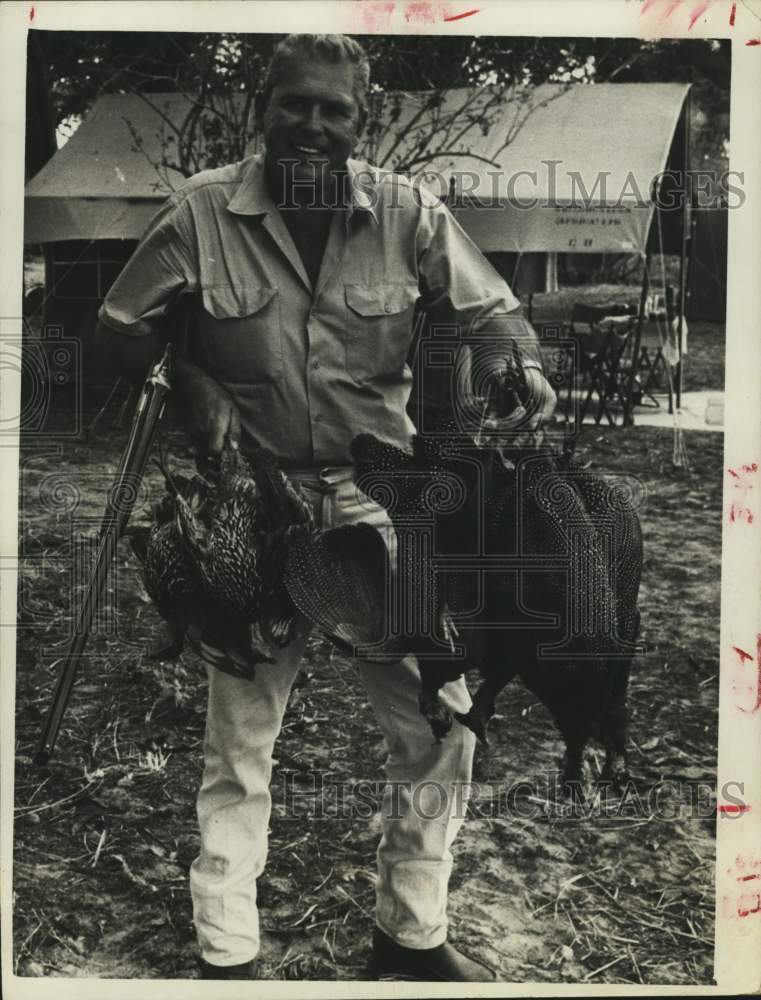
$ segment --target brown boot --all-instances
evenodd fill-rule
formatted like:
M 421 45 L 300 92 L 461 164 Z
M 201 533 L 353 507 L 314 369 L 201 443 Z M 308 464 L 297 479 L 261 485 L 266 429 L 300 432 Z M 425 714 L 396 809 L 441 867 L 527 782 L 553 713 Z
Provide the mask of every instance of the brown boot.
M 198 960 L 199 972 L 199 978 L 203 980 L 253 980 L 257 978 L 256 971 L 256 960 L 229 966 L 216 966 L 200 958 Z
M 496 982 L 496 973 L 486 965 L 466 955 L 447 942 L 431 949 L 413 949 L 399 945 L 376 926 L 373 936 L 373 948 L 370 971 L 375 979 L 402 979 L 429 982 L 441 981 L 462 982 Z

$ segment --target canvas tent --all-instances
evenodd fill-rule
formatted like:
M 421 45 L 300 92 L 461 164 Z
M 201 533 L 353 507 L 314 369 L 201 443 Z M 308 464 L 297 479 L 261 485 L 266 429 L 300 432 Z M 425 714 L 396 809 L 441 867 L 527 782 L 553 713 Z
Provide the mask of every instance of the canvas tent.
M 452 194 L 460 220 L 484 250 L 506 252 L 644 252 L 652 212 L 651 188 L 654 178 L 667 168 L 679 169 L 684 166 L 680 143 L 674 140 L 683 121 L 687 84 L 600 84 L 596 85 L 545 85 L 519 95 L 507 94 L 485 133 L 478 121 L 462 130 L 445 155 L 431 157 L 419 166 L 433 178 L 427 183 L 444 196 Z M 138 239 L 155 209 L 182 180 L 180 172 L 160 165 L 163 158 L 173 159 L 174 132 L 166 121 L 181 122 L 190 104 L 181 94 L 150 94 L 151 107 L 140 95 L 106 95 L 100 98 L 71 139 L 26 186 L 25 243 L 41 243 L 65 240 Z M 392 168 L 401 163 L 433 115 L 447 129 L 447 117 L 457 113 L 467 92 L 451 89 L 440 108 L 421 114 L 427 95 L 405 94 L 399 117 L 382 125 L 380 137 L 367 140 L 375 161 Z M 467 112 L 476 120 L 478 102 Z M 490 91 L 483 90 L 480 102 L 489 100 Z
M 684 170 L 684 132 L 688 84 L 646 84 L 544 85 L 531 90 L 508 93 L 490 117 L 487 132 L 479 119 L 493 94 L 486 88 L 466 110 L 474 119 L 469 128 L 455 130 L 469 91 L 450 90 L 441 104 L 426 110 L 429 95 L 408 95 L 395 121 L 387 127 L 377 143 L 377 161 L 405 162 L 434 117 L 439 120 L 439 134 L 451 133 L 454 150 L 431 158 L 421 167 L 428 175 L 426 186 L 450 197 L 461 223 L 481 249 L 517 252 L 644 253 L 653 216 L 652 184 L 665 170 Z
M 690 271 L 687 319 L 724 322 L 726 313 L 727 285 L 728 209 L 725 205 L 717 208 L 697 208 L 693 214 L 693 239 L 692 266 Z
M 164 159 L 174 159 L 175 134 L 169 122 L 181 123 L 190 109 L 190 102 L 183 94 L 136 95 L 109 94 L 99 98 L 72 137 L 25 186 L 25 243 L 48 243 L 60 241 L 138 240 L 161 203 L 185 180 L 180 172 L 160 165 Z

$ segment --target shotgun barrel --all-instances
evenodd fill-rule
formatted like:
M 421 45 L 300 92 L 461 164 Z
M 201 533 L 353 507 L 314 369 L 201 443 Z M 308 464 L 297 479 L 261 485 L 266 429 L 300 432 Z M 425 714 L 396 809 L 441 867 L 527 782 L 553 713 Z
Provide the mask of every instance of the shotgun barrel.
M 151 366 L 138 401 L 129 435 L 114 482 L 110 488 L 99 534 L 94 564 L 68 649 L 62 662 L 55 690 L 33 759 L 36 765 L 45 765 L 51 757 L 98 606 L 104 598 L 117 544 L 127 524 L 138 495 L 147 461 L 171 386 L 171 345 L 167 344 L 162 357 Z

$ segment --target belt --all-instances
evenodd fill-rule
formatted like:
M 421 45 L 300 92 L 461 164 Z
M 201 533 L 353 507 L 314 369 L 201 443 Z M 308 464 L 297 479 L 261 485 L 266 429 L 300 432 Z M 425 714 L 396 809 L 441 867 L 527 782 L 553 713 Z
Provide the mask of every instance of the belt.
M 353 480 L 354 470 L 352 466 L 329 466 L 318 469 L 309 469 L 305 470 L 293 469 L 287 469 L 283 470 L 290 480 L 302 487 L 313 492 L 325 494 L 335 493 L 340 484 Z

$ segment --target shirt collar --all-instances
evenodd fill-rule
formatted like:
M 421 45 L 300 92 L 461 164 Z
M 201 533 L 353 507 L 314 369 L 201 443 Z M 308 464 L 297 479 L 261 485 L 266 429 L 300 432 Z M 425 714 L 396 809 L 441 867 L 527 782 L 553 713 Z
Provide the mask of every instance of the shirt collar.
M 238 188 L 228 204 L 227 209 L 234 214 L 258 216 L 265 215 L 273 211 L 276 207 L 267 189 L 264 170 L 264 154 L 259 154 L 242 163 L 243 172 Z M 349 216 L 355 211 L 366 213 L 377 223 L 376 205 L 377 197 L 377 172 L 366 163 L 349 159 L 347 165 L 351 191 L 349 210 Z

